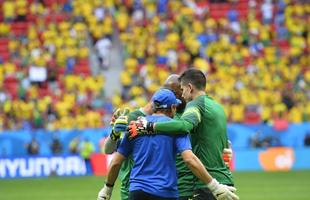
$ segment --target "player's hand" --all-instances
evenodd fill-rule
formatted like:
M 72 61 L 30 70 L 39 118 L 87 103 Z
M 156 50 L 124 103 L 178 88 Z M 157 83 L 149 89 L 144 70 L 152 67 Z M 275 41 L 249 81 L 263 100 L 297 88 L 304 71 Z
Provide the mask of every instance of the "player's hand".
M 130 112 L 129 108 L 126 108 L 122 109 L 118 108 L 117 110 L 113 112 L 110 123 L 111 126 L 113 127 L 117 118 L 122 115 L 126 115 Z
M 231 148 L 224 148 L 223 150 L 222 157 L 224 161 L 227 166 L 228 168 L 232 159 L 233 153 L 233 152 Z
M 110 138 L 115 141 L 119 139 L 122 133 L 124 133 L 127 129 L 128 121 L 128 117 L 124 115 L 120 116 L 115 120 L 114 125 L 112 129 L 112 131 L 110 135 Z
M 130 122 L 130 123 L 128 127 L 128 134 L 129 139 L 132 139 L 138 136 L 139 135 L 147 134 L 151 134 L 155 132 L 154 131 L 153 127 L 154 123 L 152 122 L 148 122 L 145 117 L 140 117 L 135 121 Z
M 215 197 L 216 197 L 217 200 L 239 200 L 239 197 L 233 192 L 236 192 L 236 188 L 231 186 L 228 186 L 218 183 L 219 182 L 215 179 L 213 179 L 207 186 Z
M 110 199 L 112 195 L 113 187 L 110 187 L 105 184 L 103 188 L 99 191 L 98 195 L 97 200 L 110 200 Z

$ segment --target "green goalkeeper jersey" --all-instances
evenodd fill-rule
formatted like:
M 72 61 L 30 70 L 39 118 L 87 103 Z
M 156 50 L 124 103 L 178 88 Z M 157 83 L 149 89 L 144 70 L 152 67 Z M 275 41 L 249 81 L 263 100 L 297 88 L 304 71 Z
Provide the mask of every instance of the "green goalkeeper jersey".
M 121 199 L 124 200 L 128 200 L 129 190 L 129 183 L 130 175 L 134 162 L 131 156 L 130 156 L 124 160 L 121 167 L 119 174 L 119 177 L 121 181 Z M 128 122 L 135 120 L 140 116 L 145 116 L 145 114 L 140 110 L 142 109 L 138 109 L 128 114 Z
M 221 105 L 207 95 L 201 95 L 188 103 L 183 114 L 182 115 L 180 120 L 172 120 L 168 122 L 160 122 L 156 123 L 155 130 L 157 132 L 175 133 L 186 132 L 191 133 L 191 140 L 193 151 L 204 165 L 212 177 L 218 180 L 220 183 L 228 185 L 233 185 L 233 180 L 231 172 L 225 164 L 222 158 L 222 152 L 224 148 L 227 148 L 226 115 Z M 196 179 L 195 184 L 195 190 L 206 186 L 204 183 Z

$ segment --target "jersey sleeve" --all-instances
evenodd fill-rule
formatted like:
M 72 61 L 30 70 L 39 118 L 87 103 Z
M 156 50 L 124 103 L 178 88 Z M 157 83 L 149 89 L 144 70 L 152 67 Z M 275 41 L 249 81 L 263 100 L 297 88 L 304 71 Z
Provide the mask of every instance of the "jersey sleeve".
M 132 150 L 132 146 L 128 138 L 125 135 L 121 141 L 118 147 L 117 152 L 118 152 L 124 156 L 127 157 L 131 154 Z
M 181 117 L 181 119 L 191 123 L 194 127 L 198 125 L 198 124 L 201 120 L 201 114 L 197 104 L 196 104 L 193 102 L 189 102 L 187 105 L 185 110 Z
M 189 134 L 192 129 L 193 129 L 193 125 L 185 120 L 181 119 L 177 120 L 171 120 L 167 122 L 156 122 L 155 125 L 155 132 L 157 133 L 174 134 Z
M 181 153 L 186 150 L 190 150 L 192 149 L 190 139 L 188 134 L 186 135 L 182 134 L 184 135 L 180 135 L 176 136 L 176 145 L 177 153 Z

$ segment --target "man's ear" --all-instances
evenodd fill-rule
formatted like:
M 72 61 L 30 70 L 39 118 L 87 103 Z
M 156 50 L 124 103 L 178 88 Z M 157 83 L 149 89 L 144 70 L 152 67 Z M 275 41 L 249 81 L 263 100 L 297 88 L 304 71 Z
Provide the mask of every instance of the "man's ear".
M 193 92 L 194 87 L 193 86 L 191 83 L 188 83 L 188 86 L 190 90 L 191 95 Z
M 171 105 L 171 111 L 172 113 L 176 112 L 177 105 Z

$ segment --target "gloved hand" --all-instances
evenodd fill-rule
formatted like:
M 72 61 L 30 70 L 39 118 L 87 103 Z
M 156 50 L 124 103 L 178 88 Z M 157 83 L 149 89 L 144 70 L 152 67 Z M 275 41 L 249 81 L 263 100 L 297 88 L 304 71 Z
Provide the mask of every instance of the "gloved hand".
M 224 161 L 227 166 L 228 168 L 231 160 L 232 160 L 233 152 L 231 148 L 224 148 L 223 150 L 222 157 Z
M 227 166 L 227 167 L 231 167 L 229 166 L 233 156 L 232 145 L 230 140 L 227 141 L 228 145 L 228 148 L 224 148 L 223 150 L 222 157 L 224 161 Z
M 110 138 L 115 141 L 119 139 L 122 133 L 126 131 L 127 129 L 128 122 L 128 118 L 129 117 L 121 115 L 123 116 L 120 116 L 115 120 L 114 125 L 112 129 L 112 131 L 110 135 Z
M 152 122 L 148 122 L 145 117 L 138 117 L 136 121 L 131 121 L 128 127 L 128 134 L 129 139 L 132 139 L 138 136 L 138 135 L 149 134 L 153 134 L 154 132 L 153 125 L 155 124 Z
M 120 109 L 120 108 L 116 110 L 113 114 L 111 119 L 110 124 L 112 127 L 112 132 L 110 134 L 110 138 L 115 141 L 119 139 L 121 132 L 118 131 L 120 130 L 117 130 L 121 127 L 117 127 L 116 131 L 118 132 L 115 132 L 115 128 L 114 127 L 117 119 L 121 116 L 126 116 L 129 112 L 130 110 L 128 108 Z M 121 124 L 124 124 L 124 119 L 123 118 L 117 123 Z M 127 126 L 127 121 L 126 124 Z
M 207 186 L 210 190 L 217 200 L 239 200 L 239 197 L 233 192 L 236 192 L 236 188 L 231 186 L 224 185 L 219 183 L 218 182 L 216 179 L 213 179 Z
M 126 108 L 122 109 L 118 108 L 117 110 L 113 112 L 110 123 L 110 124 L 113 128 L 115 122 L 118 117 L 122 115 L 126 115 L 130 112 L 129 108 Z
M 97 200 L 110 200 L 111 196 L 112 196 L 113 186 L 112 187 L 108 186 L 107 185 L 106 183 L 103 188 L 99 191 L 98 195 Z

